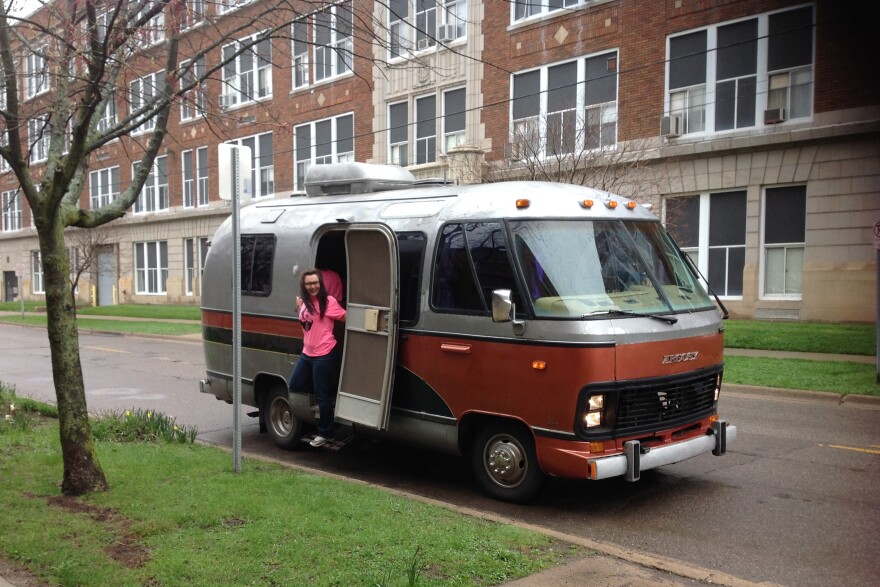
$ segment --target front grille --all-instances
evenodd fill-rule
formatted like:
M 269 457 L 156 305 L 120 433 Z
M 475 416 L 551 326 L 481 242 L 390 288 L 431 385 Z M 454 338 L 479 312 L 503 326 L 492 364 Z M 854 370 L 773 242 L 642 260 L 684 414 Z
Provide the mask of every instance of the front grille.
M 714 367 L 695 372 L 660 378 L 624 381 L 587 387 L 581 397 L 597 393 L 606 393 L 608 422 L 614 427 L 594 430 L 585 433 L 586 437 L 620 437 L 662 430 L 703 418 L 713 414 L 716 408 L 714 393 L 721 367 Z

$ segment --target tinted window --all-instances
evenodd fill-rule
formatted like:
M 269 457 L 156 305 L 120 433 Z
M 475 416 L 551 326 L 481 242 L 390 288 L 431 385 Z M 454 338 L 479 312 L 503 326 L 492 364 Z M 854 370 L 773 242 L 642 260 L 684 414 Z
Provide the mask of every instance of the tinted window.
M 422 274 L 423 261 L 426 243 L 425 235 L 421 233 L 400 233 L 397 235 L 399 254 L 399 285 L 400 289 L 399 320 L 401 324 L 414 324 L 418 320 L 421 292 L 420 286 Z
M 241 260 L 242 264 L 241 273 L 241 289 L 243 295 L 266 296 L 271 294 L 272 274 L 275 246 L 275 235 L 241 235 Z

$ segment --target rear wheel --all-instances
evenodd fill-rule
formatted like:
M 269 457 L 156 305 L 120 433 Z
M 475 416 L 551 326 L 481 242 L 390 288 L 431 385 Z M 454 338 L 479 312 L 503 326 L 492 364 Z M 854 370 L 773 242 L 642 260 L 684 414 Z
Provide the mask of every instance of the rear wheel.
M 477 480 L 483 490 L 492 498 L 515 503 L 524 503 L 530 500 L 541 487 L 544 475 L 539 469 L 533 440 L 530 434 L 521 426 L 511 423 L 498 423 L 489 426 L 478 434 L 471 449 L 471 465 Z
M 264 400 L 262 408 L 262 414 L 267 430 L 275 445 L 284 449 L 292 449 L 297 445 L 302 435 L 302 422 L 291 413 L 287 389 L 281 386 L 276 386 L 269 393 Z

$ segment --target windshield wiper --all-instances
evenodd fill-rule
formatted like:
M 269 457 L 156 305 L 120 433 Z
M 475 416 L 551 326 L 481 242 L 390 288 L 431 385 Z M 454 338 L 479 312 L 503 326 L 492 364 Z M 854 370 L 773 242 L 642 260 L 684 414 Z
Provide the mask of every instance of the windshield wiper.
M 582 315 L 582 318 L 592 317 L 597 315 L 622 316 L 645 317 L 663 321 L 669 324 L 673 324 L 677 323 L 678 319 L 672 316 L 667 316 L 655 314 L 634 312 L 635 311 L 627 310 L 615 309 L 613 310 L 600 310 Z

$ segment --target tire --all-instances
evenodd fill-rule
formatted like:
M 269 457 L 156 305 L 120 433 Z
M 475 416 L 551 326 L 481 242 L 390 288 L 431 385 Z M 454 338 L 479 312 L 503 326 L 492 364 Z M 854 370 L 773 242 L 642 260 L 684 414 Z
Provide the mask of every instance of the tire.
M 538 466 L 533 438 L 522 426 L 512 423 L 494 423 L 476 435 L 475 441 L 471 448 L 471 463 L 474 474 L 482 490 L 492 498 L 513 503 L 526 503 L 538 492 L 545 476 Z
M 261 409 L 261 416 L 265 423 L 267 431 L 277 447 L 289 450 L 297 446 L 302 435 L 302 422 L 292 414 L 289 403 L 288 392 L 284 386 L 276 386 L 266 396 Z

